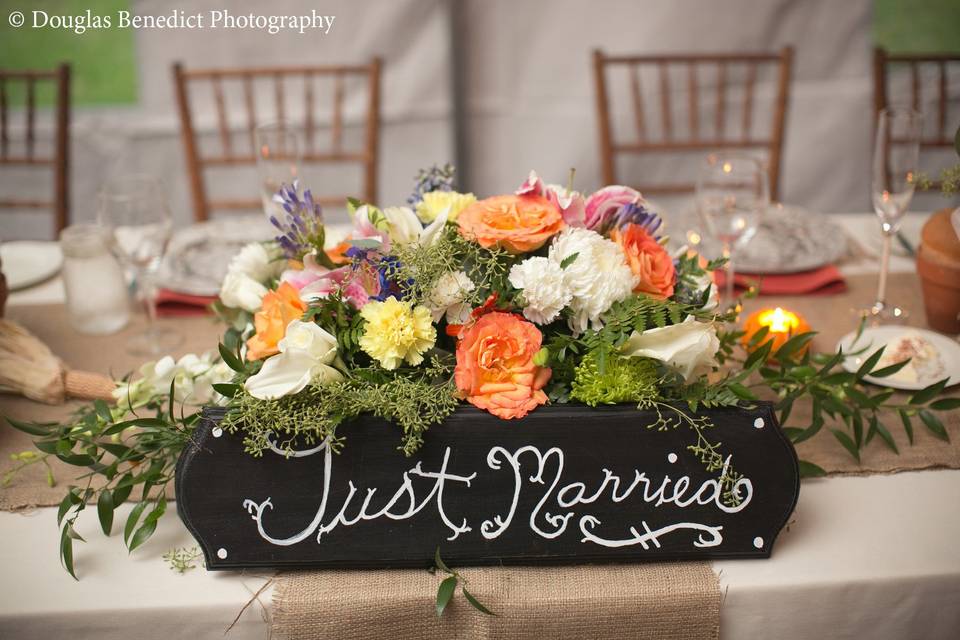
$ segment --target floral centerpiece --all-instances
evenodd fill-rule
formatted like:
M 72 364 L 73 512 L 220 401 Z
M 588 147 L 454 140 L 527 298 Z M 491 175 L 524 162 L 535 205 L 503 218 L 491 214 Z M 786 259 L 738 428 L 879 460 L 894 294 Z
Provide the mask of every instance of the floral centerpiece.
M 709 437 L 709 422 L 696 416 L 700 408 L 749 404 L 762 395 L 775 400 L 781 423 L 787 425 L 795 401 L 813 399 L 811 423 L 784 429 L 793 441 L 811 438 L 833 417 L 835 438 L 854 456 L 876 435 L 895 450 L 896 446 L 877 414 L 882 410 L 897 410 L 909 435 L 915 416 L 936 435 L 947 438 L 935 411 L 957 409 L 960 399 L 938 399 L 945 380 L 904 399 L 865 387 L 863 377 L 891 375 L 907 363 L 879 367 L 882 349 L 869 356 L 857 373 L 837 370 L 846 353 L 814 354 L 807 347 L 814 333 L 802 333 L 775 345 L 763 328 L 747 337 L 736 326 L 738 306 L 720 308 L 711 274 L 721 263 L 708 262 L 685 247 L 667 250 L 666 224 L 635 189 L 610 185 L 588 195 L 543 181 L 533 171 L 515 192 L 483 199 L 453 190 L 453 171 L 448 167 L 422 172 L 407 206 L 379 208 L 370 203 L 348 202 L 353 225 L 346 237 L 332 243 L 311 192 L 286 184 L 275 197 L 285 214 L 271 219 L 278 232 L 275 241 L 249 244 L 232 260 L 215 309 L 227 326 L 217 357 L 194 356 L 145 364 L 139 377 L 119 383 L 114 406 L 98 400 L 64 425 L 10 423 L 34 436 L 41 455 L 23 453 L 22 465 L 54 457 L 89 470 L 86 484 L 70 486 L 59 511 L 62 563 L 73 574 L 74 521 L 94 501 L 103 531 L 111 533 L 114 509 L 132 495 L 140 496 L 124 527 L 124 540 L 132 551 L 150 537 L 166 508 L 165 488 L 201 414 L 174 407 L 215 403 L 227 407 L 221 428 L 241 435 L 248 453 L 326 441 L 334 448 L 349 446 L 349 420 L 370 413 L 396 424 L 398 448 L 408 456 L 464 402 L 502 419 L 504 429 L 523 429 L 523 418 L 547 403 L 630 404 L 659 414 L 655 428 L 691 428 L 690 449 L 723 485 L 732 485 L 738 476 Z M 803 474 L 823 473 L 816 465 L 800 463 Z

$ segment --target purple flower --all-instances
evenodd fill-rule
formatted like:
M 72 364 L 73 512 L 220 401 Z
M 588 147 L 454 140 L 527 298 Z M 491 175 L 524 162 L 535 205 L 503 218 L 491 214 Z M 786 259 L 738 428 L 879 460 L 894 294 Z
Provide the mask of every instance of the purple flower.
M 435 165 L 428 170 L 421 169 L 415 179 L 416 183 L 413 193 L 409 196 L 407 201 L 411 208 L 415 208 L 423 199 L 424 194 L 436 191 L 452 191 L 454 184 L 455 168 L 448 163 L 441 167 Z
M 298 196 L 299 184 L 295 179 L 292 185 L 283 184 L 273 198 L 273 202 L 280 205 L 286 215 L 282 221 L 275 215 L 270 215 L 270 222 L 281 233 L 275 238 L 288 258 L 299 259 L 313 250 L 323 252 L 324 232 L 322 208 L 315 202 L 309 189 L 304 191 L 302 199 Z

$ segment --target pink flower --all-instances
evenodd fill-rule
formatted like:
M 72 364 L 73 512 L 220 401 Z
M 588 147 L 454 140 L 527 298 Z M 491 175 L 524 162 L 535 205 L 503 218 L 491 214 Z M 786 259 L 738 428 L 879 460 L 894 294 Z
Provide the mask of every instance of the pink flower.
M 559 185 L 545 184 L 535 171 L 531 171 L 528 177 L 516 191 L 516 195 L 533 195 L 545 197 L 560 210 L 563 219 L 569 226 L 578 227 L 585 227 L 585 204 L 583 196 L 579 192 L 567 189 Z
M 622 206 L 629 204 L 640 204 L 643 199 L 639 192 L 629 187 L 618 185 L 611 185 L 594 192 L 585 202 L 585 226 L 589 229 L 601 228 Z
M 288 282 L 298 290 L 302 290 L 305 287 L 324 277 L 329 273 L 328 269 L 318 264 L 315 258 L 311 253 L 304 257 L 303 269 L 287 269 L 282 272 L 280 279 L 281 282 Z

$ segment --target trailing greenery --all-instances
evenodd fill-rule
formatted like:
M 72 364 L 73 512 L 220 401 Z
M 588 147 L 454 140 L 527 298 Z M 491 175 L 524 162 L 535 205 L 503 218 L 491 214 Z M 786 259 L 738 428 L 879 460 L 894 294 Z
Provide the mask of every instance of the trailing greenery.
M 405 368 L 390 372 L 375 367 L 354 370 L 343 380 L 314 385 L 297 394 L 270 401 L 258 400 L 237 387 L 222 426 L 226 431 L 243 434 L 245 450 L 256 457 L 272 445 L 285 450 L 292 450 L 295 444 L 315 445 L 329 437 L 334 450 L 343 444 L 344 438 L 336 433 L 340 425 L 364 413 L 383 418 L 397 425 L 402 431 L 400 449 L 408 456 L 416 452 L 422 444 L 424 434 L 430 426 L 440 423 L 455 410 L 458 404 L 451 375 L 453 368 L 436 354 L 426 367 L 414 369 Z
M 170 569 L 182 575 L 197 567 L 196 562 L 200 559 L 202 555 L 198 547 L 195 546 L 190 548 L 174 548 L 163 554 L 162 558 L 169 565 Z
M 47 463 L 47 457 L 55 457 L 66 464 L 87 469 L 78 479 L 80 483 L 69 485 L 58 509 L 57 520 L 61 533 L 59 547 L 60 560 L 65 569 L 75 578 L 73 541 L 84 541 L 75 528 L 76 521 L 89 506 L 94 504 L 103 534 L 110 536 L 114 529 L 114 513 L 119 506 L 132 497 L 135 505 L 123 525 L 123 539 L 129 551 L 134 551 L 150 538 L 167 507 L 166 491 L 168 483 L 173 480 L 176 463 L 183 448 L 189 441 L 200 413 L 185 415 L 175 411 L 172 384 L 170 394 L 153 399 L 135 411 L 122 401 L 113 408 L 100 399 L 80 409 L 64 424 L 23 422 L 7 418 L 10 425 L 34 437 L 34 444 L 41 453 L 27 461 L 32 464 Z M 47 481 L 55 482 L 51 472 Z

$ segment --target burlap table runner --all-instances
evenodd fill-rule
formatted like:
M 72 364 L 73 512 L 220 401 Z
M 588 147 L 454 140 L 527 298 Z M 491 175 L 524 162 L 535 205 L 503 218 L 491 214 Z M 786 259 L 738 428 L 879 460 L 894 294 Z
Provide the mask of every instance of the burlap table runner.
M 718 638 L 720 598 L 719 580 L 708 563 L 686 563 L 565 567 L 493 567 L 467 569 L 470 592 L 499 616 L 486 616 L 474 610 L 458 592 L 440 620 L 433 612 L 433 602 L 440 577 L 416 570 L 304 572 L 281 574 L 274 592 L 273 629 L 286 638 L 309 640 L 322 638 L 355 639 L 427 640 L 486 639 L 536 640 L 567 638 L 661 640 Z

